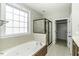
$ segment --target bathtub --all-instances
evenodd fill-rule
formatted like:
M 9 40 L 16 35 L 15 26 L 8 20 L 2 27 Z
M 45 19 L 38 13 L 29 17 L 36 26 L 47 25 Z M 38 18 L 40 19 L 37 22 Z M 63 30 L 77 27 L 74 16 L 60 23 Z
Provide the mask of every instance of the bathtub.
M 15 47 L 9 49 L 2 52 L 0 52 L 0 55 L 5 56 L 32 56 L 34 54 L 44 46 L 46 45 L 44 44 L 40 41 L 29 41 L 31 42 L 24 43 Z

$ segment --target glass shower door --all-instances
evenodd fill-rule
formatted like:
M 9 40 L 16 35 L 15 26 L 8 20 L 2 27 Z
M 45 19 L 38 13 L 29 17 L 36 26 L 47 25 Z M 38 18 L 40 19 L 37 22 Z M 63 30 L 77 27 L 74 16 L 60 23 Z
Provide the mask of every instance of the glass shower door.
M 44 27 L 45 25 L 44 20 L 34 20 L 33 26 L 34 24 L 33 28 L 34 27 L 33 29 L 34 33 L 45 33 L 45 28 Z
M 48 43 L 51 44 L 52 42 L 52 23 L 53 22 L 49 21 L 49 31 L 48 29 L 49 34 L 49 38 Z

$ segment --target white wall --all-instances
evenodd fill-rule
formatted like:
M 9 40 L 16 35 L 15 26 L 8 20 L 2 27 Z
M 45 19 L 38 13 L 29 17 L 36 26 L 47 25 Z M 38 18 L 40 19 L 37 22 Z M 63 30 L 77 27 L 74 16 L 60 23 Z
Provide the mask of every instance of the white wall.
M 73 3 L 72 6 L 72 36 L 79 35 L 79 3 Z
M 0 38 L 0 50 L 3 50 L 17 45 L 29 41 L 30 39 L 33 40 L 32 37 L 27 34 L 23 34 L 22 36 L 21 35 L 16 37 L 6 37 L 6 38 Z M 32 32 L 30 33 L 31 36 L 31 33 L 33 33 L 33 19 L 42 18 L 42 15 L 36 12 L 30 8 L 21 4 L 12 4 L 21 8 L 25 9 L 25 10 L 29 10 L 30 11 L 30 24 L 29 24 L 30 25 L 30 32 Z M 2 7 L 1 7 L 1 12 L 0 12 L 1 15 L 0 16 L 1 16 L 1 19 L 5 19 L 5 17 L 2 17 L 5 16 L 4 12 L 5 12 L 5 9 L 4 8 L 5 8 L 5 4 L 4 3 L 0 4 Z M 3 30 L 0 31 L 1 32 L 3 33 L 4 31 L 3 30 L 4 30 L 3 27 L 1 29 L 3 29 Z M 1 33 L 0 33 L 1 34 Z
M 70 53 L 72 54 L 72 38 L 68 36 L 71 36 L 72 34 L 71 28 L 72 24 L 70 23 L 72 23 L 71 18 L 72 6 L 72 4 L 70 4 L 68 8 L 66 10 L 62 11 L 58 11 L 52 12 L 50 14 L 46 14 L 42 17 L 45 17 L 50 20 L 51 20 L 53 24 L 52 25 L 53 31 L 52 29 L 53 36 L 52 34 L 53 39 L 51 40 L 53 40 L 53 44 L 57 43 L 56 42 L 56 27 L 55 20 L 68 19 L 68 25 L 67 23 L 68 30 L 67 35 L 68 33 L 67 38 L 67 45 L 70 49 Z M 60 9 L 62 10 L 64 8 Z M 76 14 L 75 11 L 74 13 Z M 75 28 L 74 27 L 74 29 L 75 29 Z
M 1 3 L 0 5 L 0 16 L 1 14 Z M 0 18 L 1 20 L 1 15 Z M 1 34 L 1 29 L 0 32 Z
M 59 11 L 51 12 L 50 14 L 46 14 L 42 17 L 44 17 L 52 21 L 53 24 L 52 29 L 53 27 L 52 33 L 53 31 L 53 37 L 52 35 L 53 39 L 53 42 L 55 45 L 56 41 L 55 43 L 56 35 L 55 37 L 56 33 L 56 27 L 55 20 L 68 19 L 70 18 L 71 10 L 71 3 L 68 8 L 65 9 L 67 10 L 63 10 L 63 7 L 60 12 L 60 9 Z M 52 9 L 52 11 L 53 11 L 53 10 Z
M 63 10 L 63 8 L 60 10 L 59 11 L 52 12 L 48 14 L 43 15 L 44 18 L 46 18 L 52 21 L 53 24 L 53 26 L 52 26 L 52 33 L 54 34 L 52 36 L 53 37 L 53 42 L 55 44 L 55 38 L 57 37 L 55 35 L 56 28 L 55 28 L 55 20 L 68 19 L 70 18 L 70 14 L 71 14 L 71 6 L 69 6 L 69 8 L 67 8 L 67 9 Z M 2 39 L 0 38 L 0 43 L 2 43 L 2 45 L 0 44 L 1 46 L 4 45 L 4 47 L 1 48 L 2 51 L 4 49 L 8 47 L 11 47 L 22 43 L 27 41 L 27 37 L 23 37 L 23 39 L 22 38 L 21 39 L 19 38 L 19 39 L 16 38 L 16 39 L 15 38 L 12 38 L 10 39 L 10 38 L 7 38 L 7 39 Z M 30 31 L 31 31 L 31 34 L 33 32 L 33 21 L 34 19 L 42 18 L 42 15 L 37 12 L 34 10 L 28 7 L 29 7 L 22 4 L 19 4 L 20 6 L 25 8 L 27 9 L 30 10 L 30 13 L 31 13 L 30 18 L 31 20 L 30 20 L 30 28 L 31 30 Z M 12 40 L 11 39 L 13 39 L 13 44 L 11 46 L 7 46 L 10 45 L 11 42 L 12 42 Z M 21 42 L 17 44 L 14 44 L 14 43 Z M 7 45 L 5 44 L 7 40 Z M 25 36 L 27 36 L 26 34 Z M 8 43 L 9 42 L 9 44 Z M 53 11 L 53 10 L 52 11 Z M 63 10 L 63 11 L 62 10 Z M 24 38 L 25 38 L 25 39 Z M 20 39 L 20 40 L 19 40 Z M 24 40 L 23 40 L 24 39 Z
M 79 3 L 72 3 L 72 16 L 71 14 L 72 18 L 72 37 L 76 36 L 79 36 Z M 72 38 L 72 39 L 73 39 L 74 38 Z
M 1 3 L 0 5 L 0 16 L 1 14 Z M 0 17 L 1 19 L 1 15 Z
M 55 44 L 56 35 L 55 37 L 56 28 L 54 27 L 56 27 L 55 20 L 68 19 L 69 19 L 70 14 L 69 16 L 66 16 L 63 12 L 63 15 L 59 14 L 59 15 L 58 19 L 55 14 L 55 18 L 52 12 L 52 14 L 50 15 L 44 15 L 44 17 L 45 17 L 50 20 L 51 20 L 53 24 L 52 27 L 53 31 L 52 29 L 53 34 L 52 38 L 53 36 L 53 43 Z M 62 13 L 62 12 L 61 11 L 61 13 Z M 57 16 L 58 16 L 58 15 L 57 14 Z
M 42 14 L 41 16 L 38 14 L 32 11 L 31 20 L 31 32 L 33 32 L 33 20 L 42 18 Z
M 33 32 L 33 20 L 38 19 L 43 17 L 43 15 L 34 10 L 26 5 L 25 6 L 22 2 L 21 4 L 18 5 L 22 5 L 20 6 L 24 7 L 29 10 L 30 10 L 30 20 L 31 18 L 30 23 L 31 21 L 30 26 L 31 32 Z

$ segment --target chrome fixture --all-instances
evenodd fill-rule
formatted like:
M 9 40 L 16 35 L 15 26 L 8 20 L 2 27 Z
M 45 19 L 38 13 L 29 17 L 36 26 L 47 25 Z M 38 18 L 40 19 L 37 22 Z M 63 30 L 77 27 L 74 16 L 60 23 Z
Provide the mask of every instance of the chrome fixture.
M 8 21 L 2 20 L 0 20 L 0 26 L 2 26 L 4 24 L 8 23 Z

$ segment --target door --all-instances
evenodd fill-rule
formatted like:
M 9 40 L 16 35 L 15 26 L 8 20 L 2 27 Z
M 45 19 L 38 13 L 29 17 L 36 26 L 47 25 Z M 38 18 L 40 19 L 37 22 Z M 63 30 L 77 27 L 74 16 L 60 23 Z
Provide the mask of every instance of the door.
M 67 42 L 68 40 L 67 45 L 70 49 L 70 53 L 72 54 L 72 22 L 71 18 L 69 19 L 68 20 L 68 33 L 67 40 L 68 38 Z
M 47 41 L 47 45 L 49 46 L 52 42 L 52 22 L 48 20 L 46 20 L 46 29 Z

